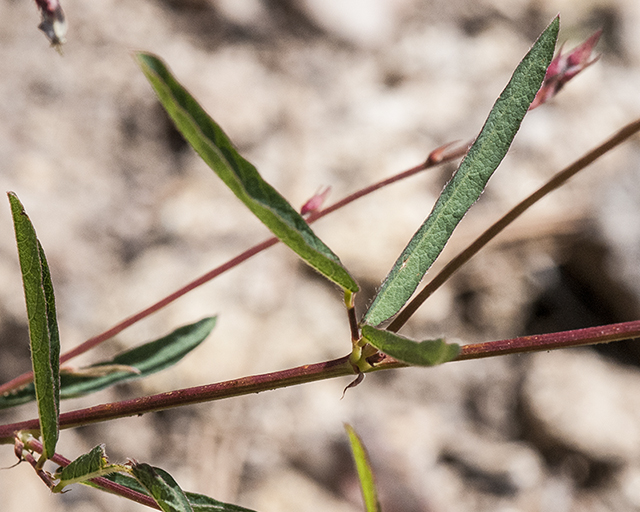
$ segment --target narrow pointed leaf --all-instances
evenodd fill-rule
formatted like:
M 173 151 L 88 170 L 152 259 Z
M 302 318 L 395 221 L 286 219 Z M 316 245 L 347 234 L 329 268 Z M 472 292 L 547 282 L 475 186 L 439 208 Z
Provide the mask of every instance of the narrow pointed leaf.
M 254 512 L 253 510 L 235 505 L 222 502 L 201 494 L 189 492 L 184 492 L 194 512 Z M 104 477 L 113 482 L 126 487 L 134 491 L 150 496 L 149 492 L 134 478 L 128 475 L 120 473 L 113 473 Z M 84 482 L 89 486 L 96 487 L 92 482 Z
M 69 482 L 74 481 L 86 474 L 94 473 L 100 470 L 108 464 L 105 452 L 104 445 L 98 445 L 89 452 L 80 456 L 55 473 L 55 477 L 63 481 Z
M 46 312 L 49 337 L 49 358 L 52 371 L 52 381 L 56 411 L 59 415 L 60 385 L 60 373 L 59 369 L 60 351 L 60 340 L 57 320 L 54 291 L 50 273 L 43 247 L 38 239 L 38 248 L 42 270 L 42 279 L 43 287 L 46 303 Z
M 53 492 L 61 492 L 65 487 L 74 483 L 83 483 L 90 479 L 102 476 L 119 471 L 127 469 L 122 465 L 109 464 L 104 449 L 104 445 L 98 445 L 89 452 L 80 456 L 66 466 L 55 473 L 55 478 L 59 479 L 59 483 L 53 488 Z
M 135 477 L 145 488 L 154 499 L 163 512 L 194 512 L 184 492 L 170 475 L 165 471 L 159 468 L 151 466 L 145 463 L 141 463 L 132 465 L 131 472 Z
M 432 366 L 444 363 L 453 360 L 460 353 L 460 346 L 457 344 L 447 344 L 443 339 L 428 340 L 417 342 L 391 332 L 366 325 L 362 326 L 362 334 L 367 342 L 382 352 L 402 362 L 413 365 L 426 366 Z
M 361 440 L 351 425 L 345 423 L 345 428 L 348 434 L 355 463 L 361 487 L 366 512 L 379 512 L 381 510 L 377 494 L 377 490 L 373 473 L 367 452 Z
M 117 472 L 119 473 L 112 473 L 104 476 L 105 479 L 134 491 L 147 496 L 151 496 L 148 490 L 135 478 L 125 473 Z M 94 488 L 101 489 L 101 487 L 94 482 L 88 481 L 87 481 L 81 483 Z
M 79 373 L 72 373 L 62 372 L 60 376 L 60 395 L 62 399 L 72 398 L 96 392 L 112 385 L 133 379 L 141 378 L 157 372 L 175 364 L 206 339 L 215 325 L 217 317 L 208 317 L 193 324 L 181 327 L 164 337 L 137 347 L 116 356 L 110 360 L 98 363 L 82 369 Z M 35 399 L 35 390 L 33 382 L 12 393 L 0 397 L 0 409 L 12 407 L 31 401 Z
M 541 85 L 547 68 L 553 56 L 559 25 L 558 17 L 546 29 L 517 67 L 510 81 L 494 105 L 479 135 L 451 180 L 444 189 L 430 214 L 395 263 L 363 319 L 368 325 L 378 325 L 396 314 L 409 299 L 430 267 L 441 252 L 461 219 L 479 197 L 491 176 L 506 154 L 530 105 Z
M 55 308 L 55 301 L 50 273 L 44 253 L 32 224 L 17 196 L 9 192 L 8 196 L 11 205 L 27 310 L 32 364 L 34 376 L 34 388 L 37 401 L 43 444 L 43 461 L 54 455 L 59 433 L 59 365 L 60 343 Z
M 204 495 L 190 492 L 186 492 L 186 495 L 194 511 L 195 512 L 255 512 L 246 508 L 231 504 L 224 503 Z
M 219 126 L 173 76 L 164 63 L 157 57 L 147 53 L 138 52 L 136 56 L 140 66 L 179 131 L 202 158 L 234 193 L 278 238 L 295 252 L 307 263 L 326 277 L 346 290 L 358 292 L 358 286 L 343 266 L 338 258 L 314 233 L 302 217 L 273 187 L 263 180 L 256 168 L 236 151 L 228 137 Z

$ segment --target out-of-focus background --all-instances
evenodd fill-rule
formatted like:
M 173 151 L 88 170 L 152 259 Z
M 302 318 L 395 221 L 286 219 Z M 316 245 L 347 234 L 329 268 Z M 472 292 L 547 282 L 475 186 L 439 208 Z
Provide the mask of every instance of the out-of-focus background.
M 519 60 L 551 19 L 561 12 L 560 43 L 568 50 L 602 27 L 601 60 L 575 79 L 551 102 L 528 115 L 510 153 L 445 250 L 443 262 L 458 252 L 494 220 L 566 165 L 640 115 L 640 5 L 636 0 L 548 1 L 288 0 L 65 0 L 69 31 L 63 57 L 47 46 L 33 1 L 0 1 L 0 185 L 21 197 L 46 251 L 55 283 L 63 350 L 70 349 L 267 237 L 267 233 L 176 134 L 130 54 L 143 49 L 160 55 L 268 180 L 298 207 L 323 186 L 332 186 L 329 202 L 423 161 L 431 150 L 447 142 L 473 138 Z M 633 343 L 377 373 L 339 398 L 350 379 L 339 379 L 62 432 L 58 451 L 71 459 L 103 442 L 113 462 L 134 458 L 167 469 L 184 488 L 265 512 L 363 510 L 342 423 L 351 422 L 369 448 L 385 511 L 628 511 L 640 509 L 640 349 Z M 403 332 L 419 339 L 437 336 L 464 344 L 640 318 L 640 154 L 637 138 L 597 162 L 523 216 L 430 299 Z M 99 403 L 281 369 L 342 356 L 349 351 L 349 332 L 340 292 L 303 266 L 285 247 L 277 246 L 204 286 L 74 363 L 80 365 L 99 360 L 211 314 L 220 316 L 211 338 L 174 368 L 146 379 L 62 404 L 65 411 Z M 449 164 L 381 191 L 313 225 L 362 285 L 361 312 L 456 166 Z M 0 211 L 0 376 L 3 382 L 29 369 L 26 319 L 9 208 L 7 201 Z M 0 472 L 1 510 L 132 511 L 143 507 L 78 485 L 65 495 L 51 495 L 26 464 Z M 34 404 L 0 413 L 2 423 L 35 417 Z M 15 463 L 11 447 L 0 450 L 0 467 Z

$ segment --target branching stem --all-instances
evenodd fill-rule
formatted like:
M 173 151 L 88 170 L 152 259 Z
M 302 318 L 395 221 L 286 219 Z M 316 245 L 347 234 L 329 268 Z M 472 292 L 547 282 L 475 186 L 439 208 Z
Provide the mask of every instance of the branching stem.
M 187 405 L 217 400 L 354 374 L 354 369 L 348 356 L 334 360 L 192 388 L 188 388 L 130 400 L 100 405 L 60 414 L 60 428 L 64 429 Z M 565 348 L 616 341 L 640 337 L 640 320 L 630 322 L 562 332 L 467 345 L 463 347 L 457 361 L 517 353 Z M 398 329 L 419 305 L 418 299 L 430 295 L 434 289 L 507 225 L 541 197 L 557 187 L 596 159 L 640 130 L 640 119 L 625 127 L 607 141 L 564 170 L 506 215 L 455 259 L 403 310 L 390 327 Z M 87 350 L 223 272 L 276 243 L 276 239 L 269 239 L 207 274 L 159 302 L 100 335 L 87 341 L 61 358 L 62 362 Z M 309 222 L 314 221 L 366 194 L 446 160 L 446 147 L 435 157 L 416 167 L 357 193 L 310 217 Z M 0 444 L 14 443 L 17 431 L 39 432 L 39 420 L 33 420 L 0 426 Z M 368 371 L 396 368 L 406 365 L 386 356 Z M 457 158 L 461 150 L 450 152 L 451 158 Z M 29 381 L 30 375 L 24 374 L 22 384 Z M 0 386 L 0 393 L 14 387 Z M 16 383 L 20 378 L 10 381 Z
M 61 356 L 60 360 L 61 364 L 93 348 L 116 335 L 141 320 L 153 314 L 194 289 L 206 283 L 279 242 L 278 238 L 272 237 L 251 248 L 218 267 L 208 272 L 152 305 L 124 320 L 102 333 L 87 340 Z M 324 209 L 309 215 L 306 222 L 311 223 L 379 189 L 416 174 L 422 171 L 463 156 L 469 147 L 464 145 L 452 147 L 454 143 L 450 143 L 438 148 L 432 152 L 424 163 L 367 187 L 348 196 L 334 204 Z M 19 388 L 32 381 L 33 377 L 33 372 L 26 372 L 0 386 L 0 395 L 4 394 Z
M 354 369 L 349 359 L 350 355 L 338 359 L 270 373 L 236 379 L 219 383 L 172 391 L 125 401 L 105 404 L 60 414 L 60 429 L 66 429 L 146 413 L 277 389 L 305 383 L 354 374 Z M 463 346 L 460 354 L 454 361 L 469 360 L 518 353 L 533 352 L 598 344 L 640 337 L 640 320 L 628 322 L 542 335 L 535 335 Z M 34 419 L 0 426 L 0 444 L 14 443 L 16 431 L 24 431 L 38 433 L 39 421 Z M 407 365 L 387 356 L 368 371 L 405 367 Z
M 160 510 L 160 508 L 154 499 L 147 495 L 137 492 L 122 485 L 116 483 L 104 477 L 97 477 L 90 480 L 93 484 L 98 486 L 104 491 L 124 497 L 138 503 Z M 50 460 L 62 467 L 67 466 L 71 461 L 65 457 L 57 453 L 52 456 Z M 25 447 L 38 453 L 42 453 L 42 444 L 36 439 L 30 439 Z M 49 481 L 48 486 L 52 488 L 53 482 Z M 24 451 L 22 455 L 27 455 Z

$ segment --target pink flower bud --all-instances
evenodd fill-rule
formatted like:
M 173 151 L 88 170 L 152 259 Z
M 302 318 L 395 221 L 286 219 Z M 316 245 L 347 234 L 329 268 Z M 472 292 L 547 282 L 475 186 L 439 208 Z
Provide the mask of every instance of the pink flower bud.
M 301 215 L 308 215 L 314 213 L 320 209 L 330 192 L 331 188 L 332 187 L 328 186 L 315 193 L 302 207 L 300 211 Z
M 556 95 L 566 83 L 580 72 L 598 60 L 600 55 L 591 58 L 592 52 L 602 33 L 602 30 L 598 30 L 584 42 L 566 55 L 562 55 L 562 47 L 547 69 L 543 83 L 532 103 L 529 110 L 531 110 L 546 102 Z

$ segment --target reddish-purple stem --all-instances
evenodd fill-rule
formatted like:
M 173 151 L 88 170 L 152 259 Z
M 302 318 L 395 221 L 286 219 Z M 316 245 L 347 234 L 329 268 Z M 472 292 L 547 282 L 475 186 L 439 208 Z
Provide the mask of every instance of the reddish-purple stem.
M 133 490 L 127 487 L 116 483 L 104 477 L 98 477 L 89 480 L 106 491 L 126 498 L 138 503 L 160 510 L 160 508 L 154 499 L 151 497 Z M 50 460 L 62 467 L 67 466 L 71 461 L 65 457 L 59 454 L 54 454 Z M 27 448 L 40 453 L 42 452 L 42 445 L 37 439 L 29 439 Z M 24 458 L 28 453 L 23 453 Z
M 470 143 L 459 145 L 455 142 L 450 143 L 438 148 L 431 153 L 425 162 L 417 166 L 360 190 L 348 196 L 328 207 L 315 213 L 311 213 L 308 218 L 309 223 L 313 222 L 345 206 L 354 201 L 379 189 L 435 166 L 464 156 L 470 147 Z
M 263 242 L 253 247 L 218 267 L 210 271 L 154 304 L 119 323 L 108 330 L 87 340 L 61 356 L 60 362 L 63 363 L 93 348 L 103 342 L 115 336 L 125 329 L 156 312 L 194 289 L 236 266 L 262 251 L 276 244 L 279 240 L 274 237 Z M 29 383 L 33 377 L 33 372 L 27 372 L 0 386 L 0 395 Z
M 183 389 L 125 401 L 99 405 L 66 413 L 60 415 L 60 428 L 64 429 L 172 408 L 244 395 L 353 374 L 354 370 L 348 356 L 333 360 L 294 368 L 286 370 L 242 378 L 209 385 Z M 512 339 L 472 344 L 463 346 L 460 354 L 454 361 L 483 358 L 517 353 L 567 348 L 622 340 L 640 337 L 640 320 L 628 322 L 555 333 L 520 337 Z M 30 431 L 37 432 L 39 428 L 39 419 L 26 421 L 0 426 L 0 443 L 5 444 L 13 442 L 16 431 Z M 387 357 L 372 370 L 378 370 L 402 367 L 407 365 Z
M 479 343 L 463 346 L 461 352 L 455 360 L 465 360 L 482 358 L 490 356 L 504 355 L 517 353 L 548 350 L 611 342 L 640 337 L 640 320 L 628 322 L 546 334 L 526 336 L 499 341 Z
M 50 490 L 54 486 L 53 481 L 49 474 L 42 469 L 38 467 L 38 462 L 29 452 L 24 450 L 24 445 L 20 442 L 16 442 L 14 449 L 15 454 L 19 457 L 20 460 L 23 460 L 30 464 L 34 469 L 39 478 L 45 483 Z
M 278 238 L 272 237 L 246 251 L 218 267 L 210 271 L 149 307 L 128 318 L 102 333 L 87 340 L 61 356 L 60 362 L 63 363 L 95 347 L 101 343 L 115 336 L 128 327 L 163 308 L 187 293 L 211 280 L 279 242 Z M 354 193 L 325 209 L 309 215 L 307 222 L 311 223 L 354 201 L 383 187 L 439 164 L 458 158 L 466 153 L 468 146 L 463 146 L 451 149 L 452 144 L 448 144 L 433 151 L 425 162 L 413 168 Z M 20 387 L 32 381 L 33 377 L 33 372 L 27 372 L 0 386 L 0 395 L 4 394 Z
M 125 401 L 105 404 L 61 414 L 59 419 L 60 429 L 73 428 L 93 423 L 193 404 L 239 396 L 352 374 L 354 370 L 349 361 L 349 356 L 320 363 L 305 365 L 281 371 L 236 379 L 219 383 L 172 391 Z M 12 424 L 0 426 L 0 445 L 12 441 L 14 431 L 39 431 L 39 420 L 35 419 Z
M 507 355 L 517 353 L 547 351 L 555 349 L 577 347 L 618 341 L 640 337 L 640 320 L 621 323 L 538 335 L 526 336 L 503 340 L 464 345 L 460 353 L 453 361 L 460 361 Z M 409 365 L 397 361 L 386 355 L 382 362 L 377 365 L 375 370 L 405 367 Z

